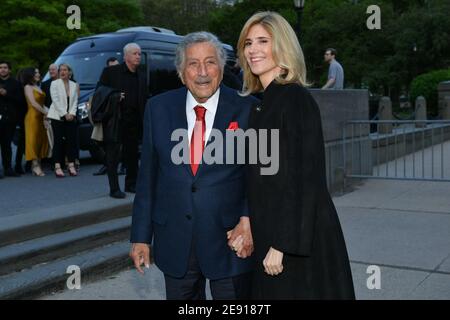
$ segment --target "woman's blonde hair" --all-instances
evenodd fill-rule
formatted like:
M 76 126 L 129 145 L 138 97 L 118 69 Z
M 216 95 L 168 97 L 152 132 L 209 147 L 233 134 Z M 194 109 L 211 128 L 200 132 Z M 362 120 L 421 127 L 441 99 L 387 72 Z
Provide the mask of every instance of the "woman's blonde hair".
M 303 52 L 296 35 L 289 23 L 279 14 L 275 12 L 266 11 L 264 12 L 259 12 L 250 17 L 245 24 L 240 34 L 237 46 L 238 55 L 240 64 L 243 71 L 243 89 L 241 94 L 245 96 L 263 90 L 259 77 L 253 74 L 244 55 L 245 43 L 250 28 L 258 23 L 271 35 L 272 41 L 272 53 L 275 63 L 284 71 L 274 80 L 280 84 L 293 83 L 297 83 L 304 86 L 308 86 L 306 79 L 306 67 Z

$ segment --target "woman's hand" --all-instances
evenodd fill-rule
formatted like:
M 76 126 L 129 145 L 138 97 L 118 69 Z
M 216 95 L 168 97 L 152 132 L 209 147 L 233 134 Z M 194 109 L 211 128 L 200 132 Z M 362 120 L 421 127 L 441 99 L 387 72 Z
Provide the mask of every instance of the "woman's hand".
M 276 275 L 280 274 L 283 270 L 282 259 L 283 261 L 283 252 L 277 250 L 271 247 L 270 248 L 263 262 L 264 268 L 265 268 L 265 272 L 270 275 Z

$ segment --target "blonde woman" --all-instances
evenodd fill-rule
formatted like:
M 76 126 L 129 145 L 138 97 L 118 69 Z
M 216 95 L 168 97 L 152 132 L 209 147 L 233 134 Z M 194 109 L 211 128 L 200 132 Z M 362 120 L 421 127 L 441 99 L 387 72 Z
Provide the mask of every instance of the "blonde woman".
M 355 299 L 350 266 L 344 239 L 336 211 L 327 189 L 326 180 L 324 145 L 319 108 L 306 88 L 306 69 L 302 50 L 295 34 L 288 22 L 279 14 L 272 12 L 261 12 L 252 16 L 243 27 L 238 44 L 238 53 L 243 71 L 243 96 L 264 91 L 263 101 L 250 112 L 249 128 L 279 130 L 279 171 L 273 175 L 260 175 L 262 163 L 249 166 L 248 197 L 257 266 L 253 283 L 253 298 L 260 299 Z M 238 254 L 244 240 L 240 237 L 232 237 L 229 244 L 238 249 Z
M 77 157 L 77 132 L 76 113 L 78 101 L 78 87 L 76 83 L 70 80 L 73 73 L 71 67 L 67 64 L 61 64 L 59 67 L 59 79 L 52 81 L 50 88 L 52 102 L 48 114 L 48 118 L 50 119 L 54 137 L 53 156 L 56 177 L 61 178 L 65 176 L 61 166 L 62 161 L 64 160 L 63 147 L 64 137 L 66 146 L 65 149 L 68 160 L 68 171 L 71 176 L 77 176 L 77 171 L 75 167 L 75 160 Z
M 24 122 L 25 128 L 25 155 L 27 161 L 32 161 L 32 175 L 41 177 L 45 175 L 41 167 L 41 159 L 47 157 L 48 153 L 48 141 L 45 127 L 44 126 L 44 119 L 48 113 L 44 106 L 45 94 L 38 86 L 40 79 L 40 74 L 38 69 L 34 68 L 27 68 L 22 71 L 22 76 L 25 95 L 28 107 Z

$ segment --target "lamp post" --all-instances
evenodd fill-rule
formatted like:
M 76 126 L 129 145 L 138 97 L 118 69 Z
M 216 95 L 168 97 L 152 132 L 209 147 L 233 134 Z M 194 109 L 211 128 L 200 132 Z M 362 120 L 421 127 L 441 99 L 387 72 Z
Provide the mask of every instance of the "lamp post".
M 305 0 L 294 0 L 294 5 L 296 9 L 297 15 L 297 25 L 296 27 L 297 37 L 300 38 L 301 28 L 301 18 L 303 10 L 305 4 Z

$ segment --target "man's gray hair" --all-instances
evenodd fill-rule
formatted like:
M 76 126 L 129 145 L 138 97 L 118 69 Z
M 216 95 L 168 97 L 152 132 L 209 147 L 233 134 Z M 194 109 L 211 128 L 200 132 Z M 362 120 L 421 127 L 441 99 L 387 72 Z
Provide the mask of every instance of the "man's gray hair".
M 136 43 L 129 43 L 124 46 L 123 51 L 124 56 L 132 49 L 137 49 L 141 50 L 141 47 Z
M 217 37 L 211 33 L 203 31 L 191 33 L 186 35 L 181 42 L 177 45 L 176 52 L 175 64 L 179 77 L 182 78 L 182 74 L 185 67 L 186 59 L 186 51 L 188 47 L 194 44 L 208 42 L 213 45 L 216 49 L 217 55 L 219 60 L 219 64 L 223 73 L 223 69 L 227 60 L 227 53 L 223 45 Z

